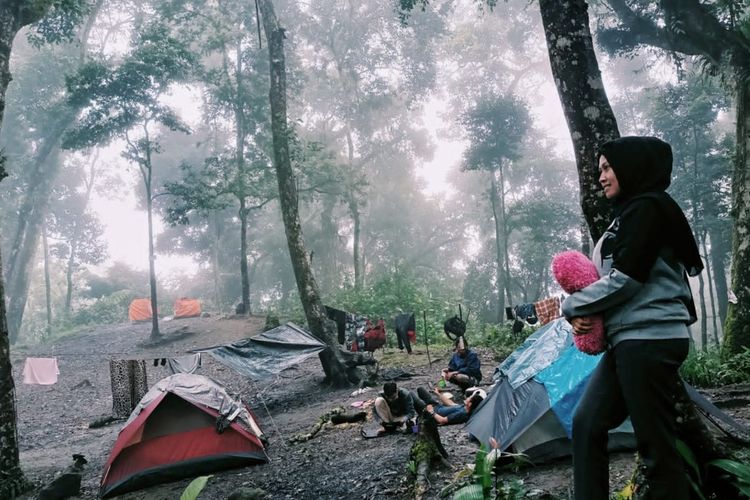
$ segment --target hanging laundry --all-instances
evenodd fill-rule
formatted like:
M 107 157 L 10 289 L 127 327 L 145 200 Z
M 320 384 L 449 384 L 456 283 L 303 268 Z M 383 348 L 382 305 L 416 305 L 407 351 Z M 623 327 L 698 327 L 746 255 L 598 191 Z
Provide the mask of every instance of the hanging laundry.
M 529 325 L 533 325 L 537 323 L 538 319 L 537 312 L 533 303 L 529 303 L 525 304 L 516 305 L 514 308 L 515 315 L 517 319 L 524 321 Z
M 323 306 L 325 307 L 327 317 L 332 320 L 336 323 L 337 327 L 338 340 L 339 344 L 344 344 L 346 340 L 347 316 L 347 312 L 327 306 Z
M 181 373 L 187 373 L 191 374 L 196 372 L 201 363 L 201 357 L 200 352 L 196 354 L 192 354 L 175 358 L 167 358 L 167 365 L 172 374 Z
M 416 331 L 416 325 L 414 313 L 403 313 L 398 315 L 394 319 L 395 331 L 398 342 L 398 348 L 401 350 L 406 349 L 408 353 L 412 352 L 411 346 L 416 340 L 415 329 Z
M 23 383 L 33 385 L 52 385 L 57 383 L 59 373 L 57 358 L 26 358 L 23 371 Z
M 560 301 L 559 297 L 552 297 L 533 303 L 539 320 L 541 326 L 561 316 L 560 309 Z
M 113 407 L 113 413 L 115 417 L 122 418 L 128 417 L 148 389 L 145 360 L 110 360 L 110 372 L 112 389 Z

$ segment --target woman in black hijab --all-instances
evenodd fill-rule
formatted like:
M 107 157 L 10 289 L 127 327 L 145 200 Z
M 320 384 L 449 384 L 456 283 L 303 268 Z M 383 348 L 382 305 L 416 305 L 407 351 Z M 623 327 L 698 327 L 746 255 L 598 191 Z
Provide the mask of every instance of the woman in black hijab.
M 574 488 L 576 500 L 606 500 L 609 496 L 607 433 L 630 417 L 642 463 L 645 467 L 648 492 L 644 498 L 655 499 L 688 500 L 689 486 L 675 442 L 677 411 L 676 403 L 685 390 L 678 371 L 689 350 L 689 325 L 697 319 L 687 276 L 699 274 L 703 267 L 691 229 L 681 209 L 665 190 L 671 183 L 672 151 L 668 143 L 653 137 L 624 137 L 602 144 L 598 154 L 599 181 L 613 208 L 611 224 L 596 246 L 592 257 L 602 278 L 565 299 L 562 308 L 576 335 L 588 334 L 592 325 L 584 316 L 603 313 L 609 347 L 593 374 L 576 409 L 573 424 Z

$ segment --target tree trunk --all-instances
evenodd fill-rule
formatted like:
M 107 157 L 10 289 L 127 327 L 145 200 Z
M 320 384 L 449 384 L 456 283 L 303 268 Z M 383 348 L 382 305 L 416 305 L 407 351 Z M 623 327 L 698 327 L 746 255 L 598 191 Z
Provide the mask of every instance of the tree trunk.
M 12 367 L 10 361 L 10 351 L 8 331 L 6 321 L 6 315 L 3 284 L 0 272 L 0 442 L 3 446 L 0 446 L 0 498 L 14 498 L 32 486 L 27 482 L 20 467 L 18 445 L 17 420 L 14 382 L 12 376 Z M 2 265 L 0 261 L 0 271 L 2 271 Z
M 582 210 L 593 240 L 597 241 L 607 227 L 609 208 L 599 186 L 596 159 L 597 148 L 603 142 L 619 137 L 617 124 L 605 91 L 593 46 L 589 25 L 588 6 L 584 0 L 570 0 L 562 3 L 555 0 L 540 0 L 539 3 L 553 76 L 561 101 L 573 144 L 579 180 Z
M 70 248 L 70 252 L 66 266 L 66 293 L 64 309 L 65 318 L 70 317 L 72 300 L 73 284 L 73 275 L 75 264 L 75 256 L 77 249 L 76 241 L 75 240 L 71 242 Z
M 504 171 L 502 167 L 499 172 L 500 177 L 499 182 L 500 217 L 502 224 L 502 234 L 504 270 L 504 275 L 503 279 L 506 296 L 506 304 L 511 305 L 513 304 L 511 289 L 511 278 L 509 264 L 510 260 L 509 256 L 508 247 L 509 233 L 507 221 L 505 184 L 504 177 Z M 504 306 L 500 313 L 500 322 L 503 322 Z
M 585 218 L 581 218 L 579 230 L 580 230 L 580 234 L 581 252 L 585 255 L 589 257 L 591 256 L 591 239 L 587 224 Z
M 720 321 L 723 327 L 726 321 L 728 306 L 728 289 L 726 277 L 726 259 L 727 251 L 725 239 L 722 235 L 720 230 L 712 225 L 708 228 L 711 245 L 711 250 L 710 255 L 719 313 Z
M 498 187 L 495 177 L 495 172 L 490 172 L 490 197 L 494 223 L 495 233 L 496 265 L 497 293 L 497 311 L 496 322 L 500 324 L 504 322 L 505 306 L 505 284 L 504 242 L 504 236 L 503 221 L 501 221 L 501 214 L 499 210 L 498 189 L 502 189 L 502 186 Z
M 51 292 L 51 286 L 49 264 L 49 252 L 46 223 L 43 223 L 42 233 L 44 278 L 45 284 L 46 320 L 46 329 L 44 337 L 48 339 L 51 335 L 52 329 L 52 315 Z
M 19 216 L 11 252 L 9 268 L 7 274 L 8 312 L 8 325 L 11 343 L 16 342 L 20 330 L 28 296 L 29 278 L 40 240 L 43 217 L 46 212 L 50 194 L 59 170 L 59 141 L 63 132 L 62 123 L 52 135 L 47 137 L 43 146 L 37 154 L 32 169 L 35 173 L 29 178 L 28 185 L 29 190 L 19 211 L 24 216 Z
M 750 203 L 746 202 L 750 195 L 750 180 L 747 169 L 747 163 L 750 158 L 750 114 L 747 107 L 750 102 L 750 86 L 739 77 L 737 100 L 737 147 L 732 184 L 732 214 L 734 222 L 732 247 L 731 288 L 737 299 L 736 303 L 729 303 L 722 347 L 722 355 L 727 356 L 741 353 L 744 347 L 750 346 L 750 272 L 746 271 L 750 268 Z
M 708 346 L 707 325 L 707 310 L 705 296 L 705 281 L 702 273 L 698 275 L 699 285 L 699 299 L 701 315 L 700 322 L 700 327 L 701 349 L 706 352 Z
M 284 44 L 284 30 L 277 20 L 272 2 L 268 0 L 258 0 L 268 46 L 270 65 L 270 97 L 274 160 L 279 190 L 280 203 L 290 255 L 300 297 L 311 333 L 330 346 L 319 354 L 328 381 L 337 386 L 347 385 L 351 382 L 358 382 L 358 378 L 354 372 L 348 374 L 343 363 L 337 356 L 338 349 L 336 335 L 332 328 L 327 327 L 325 311 L 305 248 L 299 216 L 297 190 L 289 154 L 287 114 L 286 105 L 286 82 Z
M 153 223 L 152 218 L 153 206 L 152 187 L 151 183 L 152 169 L 149 158 L 146 175 L 147 179 L 145 183 L 147 204 L 148 233 L 149 274 L 150 297 L 152 312 L 152 329 L 150 337 L 153 341 L 161 337 L 159 329 L 157 291 L 157 286 L 155 270 L 155 254 L 153 236 Z
M 337 246 L 338 244 L 338 228 L 334 219 L 334 209 L 336 205 L 336 200 L 334 196 L 329 195 L 324 197 L 323 202 L 323 209 L 321 213 L 321 227 L 323 251 L 323 256 L 319 259 L 322 276 L 322 285 L 324 292 L 327 291 L 335 290 L 338 284 L 337 277 L 339 275 L 338 270 Z
M 219 252 L 221 236 L 221 224 L 217 212 L 213 211 L 214 224 L 215 228 L 215 237 L 212 246 L 212 265 L 213 269 L 215 305 L 218 310 L 222 310 L 224 301 L 223 300 L 221 281 L 221 271 L 219 259 Z
M 245 200 L 243 197 L 240 201 L 240 208 L 239 215 L 241 224 L 240 253 L 241 288 L 243 309 L 243 314 L 250 314 L 250 299 L 247 252 L 247 222 L 248 212 L 245 204 Z
M 245 197 L 245 160 L 244 153 L 246 132 L 245 128 L 244 103 L 243 93 L 242 54 L 241 44 L 239 40 L 236 49 L 236 66 L 235 77 L 237 86 L 235 95 L 236 99 L 234 106 L 236 127 L 235 145 L 237 169 L 237 179 L 240 204 L 239 215 L 241 223 L 240 254 L 241 287 L 243 310 L 243 314 L 249 315 L 251 311 L 250 304 L 250 291 L 247 254 L 247 224 L 248 214 L 247 201 Z
M 15 391 L 10 360 L 9 336 L 5 304 L 5 294 L 3 282 L 2 263 L 0 257 L 0 444 L 0 498 L 14 498 L 31 487 L 20 468 L 16 419 Z M 9 62 L 13 40 L 21 28 L 40 19 L 49 7 L 50 2 L 23 0 L 5 0 L 0 5 L 0 127 L 4 113 L 6 89 L 11 80 Z M 0 181 L 6 177 L 4 156 L 0 153 Z
M 69 108 L 57 117 L 49 135 L 45 138 L 35 154 L 34 162 L 27 177 L 29 181 L 24 201 L 19 213 L 28 215 L 19 219 L 8 265 L 7 279 L 9 299 L 8 310 L 8 324 L 10 343 L 15 342 L 21 325 L 27 299 L 29 267 L 33 261 L 40 237 L 40 214 L 45 213 L 52 187 L 58 175 L 60 163 L 57 158 L 61 137 L 77 116 L 78 110 Z M 12 39 L 20 27 L 40 19 L 52 2 L 48 0 L 34 2 L 21 0 L 0 3 L 0 80 L 2 84 L 0 95 L 0 125 L 5 103 L 5 91 L 10 78 L 7 67 Z M 79 64 L 84 64 L 90 31 L 104 0 L 97 0 L 91 11 L 79 37 L 80 43 Z M 3 159 L 0 153 L 0 181 L 4 176 Z M 7 55 L 3 55 L 6 48 L 5 34 L 11 37 L 7 42 Z M 13 22 L 22 23 L 15 29 Z
M 703 259 L 705 263 L 705 269 L 708 286 L 708 290 L 711 313 L 713 338 L 718 346 L 718 331 L 719 327 L 717 321 L 717 311 L 714 290 L 713 270 L 709 258 L 707 246 L 707 241 L 708 236 L 705 230 L 701 239 L 701 248 L 703 255 Z
M 353 222 L 353 255 L 354 277 L 354 285 L 356 290 L 361 290 L 363 287 L 363 269 L 360 252 L 361 242 L 361 220 L 359 208 L 357 200 L 355 198 L 354 194 L 349 194 L 349 207 Z

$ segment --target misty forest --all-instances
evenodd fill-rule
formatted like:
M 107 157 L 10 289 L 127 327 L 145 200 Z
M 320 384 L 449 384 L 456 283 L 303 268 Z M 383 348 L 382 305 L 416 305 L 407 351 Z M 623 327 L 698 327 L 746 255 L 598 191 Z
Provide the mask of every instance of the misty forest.
M 691 226 L 704 269 L 689 280 L 698 320 L 690 325 L 690 352 L 679 370 L 693 399 L 678 402 L 678 445 L 693 498 L 750 498 L 750 40 L 750 4 L 743 0 L 380 0 L 0 0 L 0 498 L 466 498 L 573 498 L 569 433 L 548 384 L 542 420 L 560 418 L 558 448 L 542 448 L 540 436 L 474 433 L 478 419 L 532 418 L 515 386 L 501 405 L 516 359 L 537 367 L 533 383 L 564 359 L 574 406 L 599 358 L 578 352 L 559 304 L 568 295 L 551 269 L 554 256 L 573 249 L 589 256 L 610 223 L 612 207 L 601 189 L 597 150 L 602 143 L 623 136 L 657 136 L 670 144 L 674 155 L 669 191 Z M 368 435 L 385 381 L 408 389 L 435 388 L 459 338 L 482 362 L 477 384 L 485 398 L 466 425 L 445 425 L 418 411 L 412 429 Z M 648 498 L 648 481 L 631 435 L 611 452 L 609 482 L 612 499 Z M 189 385 L 172 361 L 196 356 Z M 182 435 L 191 410 L 210 424 Z M 220 390 L 229 393 L 216 408 L 198 398 Z M 443 323 L 456 315 L 463 330 L 454 338 Z M 227 458 L 234 439 L 253 449 Z M 178 460 L 179 446 L 200 441 Z M 238 402 L 229 416 L 225 401 Z

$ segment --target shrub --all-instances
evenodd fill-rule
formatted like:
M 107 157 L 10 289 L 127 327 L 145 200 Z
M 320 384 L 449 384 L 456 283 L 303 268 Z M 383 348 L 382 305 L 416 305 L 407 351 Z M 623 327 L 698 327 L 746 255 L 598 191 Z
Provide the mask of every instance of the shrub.
M 71 318 L 71 326 L 77 326 L 93 324 L 112 324 L 121 323 L 127 320 L 128 308 L 131 301 L 137 296 L 136 292 L 129 290 L 121 290 L 108 295 L 104 296 L 90 304 L 75 311 Z
M 714 387 L 736 383 L 750 382 L 750 348 L 744 348 L 742 353 L 722 359 L 719 347 L 714 346 L 705 351 L 698 351 L 692 348 L 680 371 L 683 378 L 689 383 L 697 387 Z

